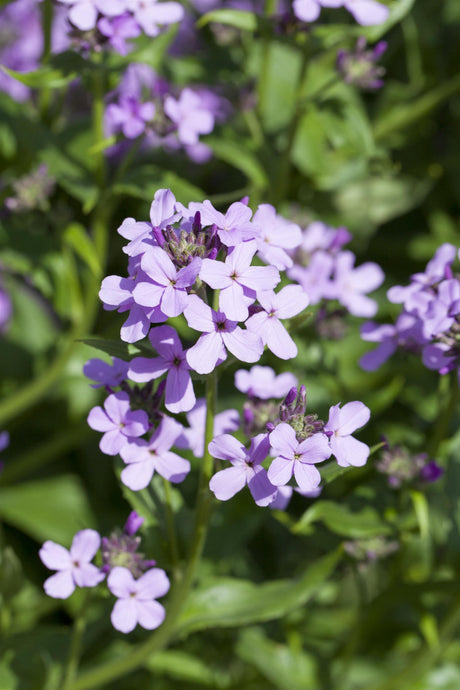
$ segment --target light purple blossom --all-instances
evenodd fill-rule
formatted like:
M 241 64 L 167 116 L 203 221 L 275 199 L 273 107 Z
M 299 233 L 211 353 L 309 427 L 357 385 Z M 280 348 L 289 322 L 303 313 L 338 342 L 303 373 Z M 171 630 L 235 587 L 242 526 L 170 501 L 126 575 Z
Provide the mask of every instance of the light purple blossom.
M 139 280 L 133 291 L 133 297 L 137 304 L 146 308 L 160 307 L 163 313 L 170 317 L 175 317 L 182 313 L 188 302 L 188 290 L 195 282 L 201 267 L 201 259 L 197 256 L 186 266 L 177 270 L 167 253 L 161 247 L 152 247 L 142 256 L 141 266 L 146 275 L 151 280 Z
M 185 88 L 181 93 L 177 100 L 171 96 L 167 96 L 164 103 L 164 110 L 166 114 L 177 126 L 177 134 L 180 142 L 185 145 L 194 145 L 198 143 L 200 134 L 209 134 L 214 129 L 214 115 L 207 109 L 203 106 L 201 97 L 189 88 Z
M 130 633 L 138 624 L 144 628 L 150 630 L 157 628 L 163 621 L 165 617 L 165 608 L 154 599 L 163 596 L 169 591 L 170 583 L 164 570 L 157 568 L 150 569 L 136 580 L 128 569 L 123 567 L 114 567 L 110 573 L 107 580 L 108 588 L 117 599 L 111 614 L 111 621 L 115 629 L 124 633 Z
M 251 397 L 256 397 L 262 400 L 267 400 L 273 398 L 283 398 L 292 388 L 297 386 L 298 381 L 294 374 L 287 372 L 277 375 L 271 367 L 255 365 L 249 370 L 240 369 L 235 372 L 235 387 L 243 393 L 247 393 Z
M 352 433 L 363 426 L 369 421 L 370 415 L 370 409 L 360 401 L 346 403 L 340 410 L 340 403 L 330 408 L 328 421 L 324 427 L 324 431 L 329 438 L 331 449 L 339 465 L 345 467 L 352 465 L 359 467 L 365 464 L 369 455 L 369 447 L 364 443 L 352 437 Z
M 258 254 L 264 262 L 281 270 L 285 270 L 293 265 L 292 259 L 286 251 L 294 249 L 300 245 L 302 238 L 302 233 L 300 227 L 296 224 L 289 221 L 276 213 L 276 209 L 269 204 L 260 204 L 254 215 L 253 221 L 260 229 L 260 234 L 257 239 L 257 244 Z
M 228 318 L 237 321 L 244 321 L 249 317 L 248 305 L 255 301 L 255 297 L 260 291 L 273 289 L 280 280 L 279 271 L 273 266 L 251 266 L 252 259 L 257 250 L 257 244 L 253 240 L 239 244 L 231 250 L 224 262 L 208 259 L 203 260 L 200 272 L 200 278 L 211 287 L 219 290 L 219 309 L 225 313 Z
M 383 271 L 376 263 L 368 262 L 354 269 L 355 255 L 349 251 L 343 251 L 336 257 L 334 275 L 330 288 L 331 292 L 329 297 L 337 300 L 346 307 L 351 314 L 362 317 L 371 317 L 375 315 L 378 307 L 375 301 L 366 296 L 367 293 L 376 289 L 383 283 L 385 277 Z
M 109 455 L 117 455 L 127 443 L 129 438 L 142 436 L 149 428 L 148 416 L 144 410 L 131 410 L 129 396 L 124 392 L 118 392 L 108 396 L 104 404 L 104 409 L 98 406 L 91 410 L 87 419 L 88 425 L 93 429 L 104 433 L 99 445 L 102 452 Z
M 248 330 L 244 330 L 238 326 L 237 322 L 229 320 L 222 311 L 215 312 L 196 295 L 191 295 L 184 313 L 186 319 L 190 327 L 203 333 L 195 345 L 188 350 L 186 355 L 187 361 L 191 368 L 201 374 L 211 373 L 217 364 L 225 360 L 227 356 L 226 348 L 239 360 L 252 363 L 259 360 L 263 351 L 263 343 L 260 337 Z
M 44 582 L 45 591 L 50 597 L 64 599 L 70 596 L 77 587 L 94 587 L 102 581 L 105 576 L 91 561 L 100 547 L 101 540 L 100 536 L 95 530 L 86 529 L 77 533 L 74 537 L 70 550 L 52 541 L 46 541 L 39 552 L 40 558 L 47 568 L 58 571 Z
M 175 442 L 176 448 L 190 449 L 197 458 L 203 457 L 204 453 L 204 441 L 206 414 L 206 402 L 204 398 L 199 398 L 194 407 L 186 416 L 189 427 L 183 427 L 181 433 Z M 214 418 L 214 424 L 213 433 L 214 437 L 218 436 L 227 432 L 236 431 L 240 425 L 239 413 L 234 409 L 228 409 L 217 414 Z
M 295 263 L 291 268 L 287 269 L 287 274 L 290 279 L 296 281 L 308 295 L 310 300 L 310 304 L 317 304 L 322 299 L 327 297 L 332 293 L 331 284 L 331 279 L 335 261 L 334 257 L 325 251 L 320 250 L 314 252 L 307 267 Z
M 196 401 L 191 378 L 189 372 L 190 368 L 186 360 L 185 352 L 182 347 L 180 339 L 175 329 L 166 325 L 151 330 L 149 334 L 149 340 L 158 353 L 158 357 L 149 358 L 143 357 L 137 357 L 130 361 L 128 376 L 134 382 L 147 382 L 155 379 L 167 373 L 165 393 L 165 406 L 172 413 L 186 412 L 192 409 Z
M 87 361 L 83 368 L 83 372 L 86 377 L 97 382 L 90 387 L 97 389 L 102 386 L 117 387 L 127 378 L 129 363 L 114 356 L 110 364 L 98 358 L 94 358 Z
M 115 51 L 124 56 L 128 53 L 128 47 L 126 43 L 127 39 L 137 38 L 141 33 L 140 27 L 133 17 L 128 12 L 112 18 L 102 17 L 97 23 L 97 27 L 101 34 L 108 39 L 111 46 Z M 128 135 L 124 132 L 126 137 Z
M 297 440 L 295 431 L 289 424 L 282 422 L 276 426 L 269 436 L 272 449 L 276 456 L 268 470 L 268 479 L 276 486 L 284 485 L 294 476 L 300 489 L 306 492 L 314 491 L 318 487 L 321 480 L 320 473 L 313 465 L 330 457 L 331 453 L 327 437 L 324 433 L 316 433 L 300 442 Z
M 387 19 L 389 15 L 389 9 L 384 5 L 374 0 L 294 0 L 293 5 L 294 13 L 299 20 L 310 22 L 315 21 L 319 16 L 322 7 L 331 8 L 345 7 L 359 24 L 366 26 L 378 25 L 384 23 Z
M 269 453 L 270 445 L 268 434 L 260 434 L 252 439 L 249 450 L 240 442 L 229 434 L 224 434 L 211 441 L 208 447 L 211 455 L 216 458 L 229 461 L 233 466 L 218 472 L 211 478 L 209 487 L 218 499 L 224 501 L 228 500 L 247 485 L 257 505 L 266 506 L 274 500 L 277 490 L 267 478 L 267 472 L 261 465 Z
M 63 4 L 70 6 L 68 17 L 72 24 L 82 31 L 89 31 L 95 28 L 99 12 L 107 16 L 114 16 L 122 14 L 126 8 L 126 4 L 124 0 L 58 0 Z
M 419 349 L 426 341 L 423 332 L 423 324 L 417 316 L 402 311 L 394 325 L 390 324 L 377 324 L 373 322 L 368 322 L 362 325 L 361 330 L 361 338 L 367 341 L 381 343 L 376 349 L 363 355 L 359 362 L 360 366 L 367 371 L 373 371 L 377 369 L 400 347 L 410 350 L 414 350 Z
M 154 104 L 150 102 L 142 103 L 134 97 L 121 95 L 118 103 L 113 103 L 107 106 L 105 115 L 107 128 L 111 132 L 117 132 L 121 130 L 126 138 L 130 139 L 134 139 L 140 136 L 144 133 L 147 124 L 152 121 L 155 115 L 156 109 Z
M 121 477 L 123 484 L 132 490 L 137 491 L 148 486 L 155 471 L 169 481 L 176 483 L 182 482 L 190 470 L 190 464 L 188 460 L 184 459 L 170 451 L 182 430 L 182 426 L 172 418 L 164 417 L 149 441 L 134 438 L 121 449 L 120 454 L 127 466 L 122 470 Z
M 153 37 L 158 35 L 160 31 L 159 27 L 167 25 L 181 21 L 184 15 L 183 7 L 177 2 L 158 2 L 155 0 L 126 0 L 127 8 L 132 12 L 134 17 L 147 36 Z
M 258 293 L 258 299 L 264 311 L 259 312 L 250 317 L 246 323 L 248 330 L 260 336 L 264 344 L 277 356 L 282 359 L 289 359 L 297 356 L 297 347 L 280 320 L 293 317 L 303 311 L 309 303 L 309 297 L 299 285 L 288 285 L 280 290 L 277 294 L 269 291 Z

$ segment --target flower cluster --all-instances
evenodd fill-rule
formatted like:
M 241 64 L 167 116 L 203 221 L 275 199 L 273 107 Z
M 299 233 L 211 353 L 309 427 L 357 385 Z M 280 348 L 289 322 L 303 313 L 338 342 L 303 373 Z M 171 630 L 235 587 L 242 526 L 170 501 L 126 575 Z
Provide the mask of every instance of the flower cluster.
M 419 485 L 435 482 L 443 475 L 444 471 L 436 462 L 428 457 L 427 453 L 421 453 L 413 454 L 403 447 L 398 446 L 394 446 L 383 449 L 381 457 L 375 466 L 379 472 L 386 475 L 388 479 L 388 485 L 393 488 L 397 489 L 404 485 L 415 483 Z
M 227 101 L 205 87 L 185 88 L 179 91 L 164 79 L 159 77 L 149 66 L 141 63 L 133 63 L 127 69 L 116 91 L 112 96 L 112 102 L 107 106 L 105 116 L 105 129 L 108 136 L 122 134 L 128 140 L 144 136 L 143 143 L 146 148 L 162 147 L 169 151 L 175 151 L 182 147 L 195 162 L 202 163 L 209 159 L 212 150 L 199 140 L 200 135 L 212 133 L 216 122 L 225 120 L 230 106 Z
M 316 220 L 303 231 L 301 242 L 294 254 L 294 265 L 287 268 L 287 275 L 300 284 L 309 295 L 310 304 L 317 304 L 324 300 L 336 300 L 352 315 L 362 317 L 373 316 L 377 311 L 377 303 L 366 295 L 372 291 L 383 283 L 384 277 L 382 269 L 373 262 L 367 262 L 355 268 L 355 256 L 351 251 L 341 249 L 350 241 L 351 236 L 347 229 L 342 227 L 336 229 Z
M 390 302 L 404 305 L 394 325 L 369 322 L 362 326 L 361 337 L 367 341 L 380 343 L 378 347 L 361 358 L 360 363 L 363 369 L 370 371 L 376 370 L 399 348 L 421 355 L 423 363 L 427 368 L 437 370 L 441 375 L 456 370 L 460 377 L 460 277 L 453 272 L 452 267 L 459 250 L 453 245 L 447 243 L 440 246 L 432 259 L 428 263 L 424 272 L 412 275 L 409 286 L 395 286 L 389 289 L 387 295 Z
M 160 32 L 161 28 L 178 22 L 182 20 L 184 13 L 182 6 L 176 1 L 160 2 L 154 0 L 58 0 L 67 7 L 68 11 L 67 17 L 73 30 L 72 35 L 83 47 L 99 49 L 108 45 L 124 56 L 128 51 L 127 40 L 138 37 L 143 33 L 150 37 L 156 37 Z
M 66 599 L 73 593 L 76 587 L 94 588 L 107 577 L 107 588 L 117 599 L 111 614 L 111 620 L 114 628 L 124 633 L 130 632 L 138 625 L 149 630 L 157 628 L 163 622 L 165 615 L 164 608 L 155 600 L 169 591 L 169 580 L 164 570 L 154 567 L 156 562 L 143 559 L 143 555 L 137 552 L 141 538 L 134 536 L 144 521 L 133 511 L 130 515 L 122 532 L 118 531 L 112 534 L 110 538 L 102 538 L 102 565 L 101 569 L 92 562 L 101 546 L 101 537 L 94 529 L 85 529 L 76 534 L 69 550 L 52 541 L 46 541 L 39 552 L 40 558 L 46 567 L 57 572 L 46 580 L 44 584 L 45 592 L 53 598 Z
M 385 73 L 385 68 L 375 64 L 386 50 L 388 45 L 386 41 L 381 41 L 375 45 L 373 49 L 368 49 L 365 37 L 358 37 L 354 51 L 339 50 L 337 54 L 336 67 L 346 83 L 353 84 L 362 89 L 368 91 L 372 91 L 383 87 L 384 83 L 382 78 Z

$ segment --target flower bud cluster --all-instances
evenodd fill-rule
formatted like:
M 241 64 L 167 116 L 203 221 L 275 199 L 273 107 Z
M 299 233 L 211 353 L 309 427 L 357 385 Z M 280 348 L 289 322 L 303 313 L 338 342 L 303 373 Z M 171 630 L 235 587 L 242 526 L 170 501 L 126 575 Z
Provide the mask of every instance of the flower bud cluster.
M 443 475 L 444 471 L 434 460 L 428 458 L 427 453 L 412 454 L 405 448 L 398 446 L 394 446 L 383 449 L 380 460 L 376 464 L 376 469 L 387 476 L 389 486 L 396 489 L 408 484 L 415 484 L 422 485 L 436 481 Z

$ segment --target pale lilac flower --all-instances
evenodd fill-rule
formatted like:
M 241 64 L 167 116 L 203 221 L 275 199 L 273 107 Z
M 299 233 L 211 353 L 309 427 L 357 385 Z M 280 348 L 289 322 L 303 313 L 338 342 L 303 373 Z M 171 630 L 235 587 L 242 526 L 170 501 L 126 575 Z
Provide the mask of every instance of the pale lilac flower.
M 177 2 L 158 2 L 155 0 L 126 0 L 127 8 L 132 12 L 135 19 L 148 36 L 153 37 L 158 35 L 160 31 L 159 27 L 167 25 L 181 21 L 184 15 L 184 11 L 181 5 Z
M 182 204 L 177 204 L 177 208 L 185 218 L 194 219 L 196 212 L 200 213 L 202 226 L 215 225 L 217 228 L 217 233 L 220 240 L 226 247 L 233 247 L 238 245 L 242 242 L 257 238 L 260 233 L 260 229 L 251 222 L 252 210 L 245 204 L 241 202 L 234 202 L 228 209 L 225 215 L 215 209 L 209 200 L 205 200 L 203 203 L 191 202 L 187 210 Z
M 123 247 L 123 252 L 132 257 L 136 257 L 144 253 L 149 246 L 156 246 L 157 242 L 152 232 L 152 227 L 150 223 L 138 221 L 131 217 L 127 217 L 123 222 L 117 231 L 121 236 L 129 240 L 128 244 Z
M 167 253 L 161 247 L 152 247 L 142 256 L 141 266 L 146 275 L 150 279 L 148 283 L 144 280 L 139 281 L 133 291 L 133 297 L 137 304 L 146 308 L 160 307 L 161 311 L 169 317 L 175 317 L 182 313 L 188 302 L 189 296 L 187 291 L 195 282 L 201 267 L 201 259 L 197 256 L 186 266 L 177 270 Z
M 248 330 L 260 336 L 264 344 L 277 356 L 282 359 L 289 359 L 297 356 L 297 347 L 285 328 L 281 323 L 279 319 L 291 318 L 303 311 L 309 303 L 309 297 L 299 285 L 288 285 L 277 293 L 267 291 L 258 293 L 258 300 L 264 310 L 255 314 L 248 319 L 246 323 Z
M 331 451 L 326 434 L 316 433 L 300 442 L 296 439 L 296 432 L 289 424 L 282 422 L 269 434 L 270 442 L 273 451 L 277 456 L 272 462 L 268 470 L 268 479 L 276 486 L 284 485 L 294 476 L 300 489 L 307 492 L 314 491 L 318 487 L 321 480 L 320 472 L 312 465 L 330 457 Z
M 154 599 L 163 596 L 169 591 L 170 583 L 164 570 L 156 568 L 147 571 L 136 580 L 128 569 L 123 567 L 115 567 L 110 573 L 107 580 L 108 589 L 118 598 L 111 613 L 111 621 L 115 629 L 124 633 L 129 633 L 138 625 L 148 630 L 156 629 L 163 621 L 165 617 L 165 608 Z
M 102 386 L 117 387 L 127 378 L 129 363 L 114 356 L 110 364 L 98 358 L 94 358 L 87 361 L 83 368 L 83 372 L 86 377 L 97 382 L 90 387 L 97 389 Z
M 149 428 L 148 416 L 144 410 L 131 410 L 129 395 L 124 392 L 118 392 L 108 396 L 104 403 L 104 410 L 99 405 L 91 410 L 87 419 L 88 425 L 93 429 L 104 433 L 99 445 L 102 452 L 109 455 L 117 455 L 126 444 L 129 438 L 142 436 Z
M 175 329 L 166 325 L 151 330 L 149 334 L 149 340 L 158 353 L 159 357 L 137 357 L 130 361 L 128 376 L 134 382 L 147 382 L 155 379 L 167 373 L 165 393 L 165 407 L 172 413 L 186 412 L 192 409 L 195 404 L 196 400 L 190 375 L 190 368 L 186 360 L 185 352 L 182 347 L 180 339 Z
M 135 492 L 148 486 L 155 471 L 169 481 L 176 483 L 182 482 L 190 470 L 190 464 L 188 460 L 184 459 L 170 451 L 182 430 L 182 426 L 172 418 L 164 417 L 149 441 L 145 441 L 141 439 L 133 439 L 121 449 L 120 454 L 123 460 L 127 465 L 121 473 L 121 479 L 124 485 Z
M 206 414 L 206 400 L 203 398 L 199 398 L 194 407 L 186 416 L 189 427 L 183 427 L 181 433 L 175 442 L 176 448 L 187 449 L 192 451 L 196 458 L 201 458 L 204 454 L 204 441 Z M 229 409 L 217 414 L 214 418 L 213 436 L 215 437 L 223 434 L 227 432 L 236 431 L 240 425 L 239 413 L 234 409 Z
M 95 28 L 99 12 L 108 16 L 114 16 L 122 14 L 126 8 L 126 3 L 122 0 L 58 0 L 63 4 L 70 6 L 68 17 L 72 24 L 82 31 L 89 31 Z
M 249 370 L 240 369 L 235 372 L 235 387 L 243 393 L 247 393 L 251 397 L 255 397 L 263 400 L 267 400 L 273 398 L 284 398 L 292 388 L 297 386 L 297 379 L 292 373 L 287 372 L 277 375 L 271 367 L 256 365 Z
M 351 436 L 353 432 L 366 424 L 369 420 L 370 416 L 370 412 L 369 408 L 359 401 L 346 403 L 340 410 L 340 403 L 330 408 L 328 421 L 324 427 L 324 432 L 329 436 L 329 440 L 332 452 L 340 466 L 345 467 L 352 465 L 359 467 L 365 464 L 369 455 L 369 447 L 362 442 L 357 440 Z
M 107 38 L 112 48 L 120 54 L 124 56 L 128 53 L 128 47 L 126 43 L 127 39 L 137 38 L 141 33 L 140 27 L 133 17 L 127 13 L 112 18 L 102 17 L 97 23 L 97 27 L 101 34 Z
M 247 485 L 255 501 L 258 506 L 266 506 L 274 500 L 277 490 L 267 478 L 267 472 L 261 465 L 269 453 L 270 445 L 267 434 L 260 434 L 252 439 L 249 450 L 240 442 L 228 433 L 213 439 L 208 446 L 210 454 L 214 457 L 231 462 L 232 467 L 219 471 L 211 478 L 209 487 L 218 499 L 224 501 L 228 500 Z
M 64 599 L 70 596 L 77 587 L 94 587 L 102 581 L 105 576 L 91 561 L 100 547 L 101 540 L 100 536 L 95 530 L 86 529 L 77 533 L 74 537 L 70 550 L 68 550 L 62 546 L 51 541 L 46 541 L 39 552 L 40 558 L 47 568 L 58 571 L 44 582 L 44 590 L 50 597 Z
M 389 15 L 389 9 L 384 5 L 374 0 L 294 0 L 293 5 L 294 15 L 302 21 L 313 22 L 320 16 L 321 7 L 333 8 L 344 7 L 350 12 L 358 23 L 364 26 L 378 25 L 384 23 L 387 19 Z
M 211 373 L 217 364 L 225 360 L 227 356 L 226 348 L 239 360 L 252 363 L 259 360 L 263 351 L 263 342 L 259 336 L 238 326 L 237 322 L 227 319 L 226 315 L 220 311 L 216 312 L 207 305 L 196 295 L 191 295 L 184 313 L 186 319 L 190 327 L 203 333 L 195 345 L 188 350 L 186 356 L 188 363 L 192 369 L 201 374 Z
M 354 269 L 355 255 L 349 251 L 343 251 L 336 257 L 334 275 L 331 285 L 329 298 L 336 299 L 353 315 L 363 317 L 371 317 L 375 315 L 378 307 L 375 301 L 366 296 L 367 292 L 373 291 L 383 283 L 385 277 L 381 268 L 375 262 L 367 262 Z
M 292 259 L 286 251 L 294 249 L 300 245 L 302 238 L 302 233 L 299 226 L 287 220 L 277 213 L 275 208 L 269 204 L 260 204 L 254 215 L 253 221 L 260 229 L 260 234 L 257 240 L 258 255 L 264 262 L 281 270 L 285 270 L 293 265 Z
M 381 343 L 376 349 L 362 356 L 359 363 L 362 368 L 367 371 L 373 371 L 377 369 L 400 347 L 409 350 L 418 350 L 422 345 L 426 343 L 426 339 L 423 334 L 423 324 L 417 316 L 402 311 L 394 325 L 388 324 L 377 324 L 373 322 L 368 322 L 362 325 L 361 330 L 361 338 L 367 341 Z
M 273 266 L 251 266 L 252 259 L 257 250 L 256 242 L 248 241 L 239 244 L 231 250 L 224 262 L 208 259 L 203 260 L 200 272 L 200 278 L 211 287 L 219 290 L 219 309 L 225 313 L 228 318 L 237 321 L 244 321 L 249 317 L 248 305 L 255 301 L 255 297 L 260 291 L 273 289 L 280 280 L 279 271 Z
M 171 96 L 167 96 L 164 103 L 164 110 L 166 114 L 177 126 L 177 132 L 179 140 L 182 144 L 189 145 L 197 145 L 200 134 L 209 134 L 214 129 L 214 115 L 203 106 L 201 97 L 189 88 L 185 88 L 181 93 L 177 100 Z
M 316 304 L 324 298 L 328 298 L 332 293 L 332 284 L 331 279 L 335 261 L 334 257 L 326 251 L 319 250 L 314 252 L 307 267 L 295 263 L 291 268 L 287 269 L 287 274 L 290 279 L 296 281 L 308 295 L 310 300 L 310 304 Z
M 121 130 L 126 138 L 130 139 L 134 139 L 140 136 L 144 133 L 147 124 L 153 120 L 156 109 L 154 104 L 150 102 L 143 103 L 133 96 L 127 96 L 121 95 L 118 103 L 113 103 L 107 106 L 105 115 L 106 119 L 106 124 L 110 132 L 117 132 Z

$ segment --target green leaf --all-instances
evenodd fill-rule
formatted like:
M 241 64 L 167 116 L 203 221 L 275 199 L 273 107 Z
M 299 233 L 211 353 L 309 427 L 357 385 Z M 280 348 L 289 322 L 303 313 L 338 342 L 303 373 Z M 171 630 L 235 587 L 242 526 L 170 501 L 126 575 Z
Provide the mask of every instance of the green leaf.
M 102 338 L 83 338 L 78 341 L 84 343 L 113 357 L 117 357 L 126 360 L 131 360 L 131 354 L 127 344 L 122 341 Z
M 165 171 L 154 165 L 144 165 L 127 173 L 122 180 L 114 185 L 113 190 L 114 194 L 123 194 L 151 202 L 156 191 L 161 188 L 169 188 L 174 194 L 177 200 L 187 205 L 190 201 L 205 198 L 205 193 L 198 187 L 171 171 Z
M 268 178 L 262 165 L 254 154 L 245 146 L 240 143 L 226 139 L 220 139 L 208 137 L 205 142 L 212 149 L 215 156 L 219 159 L 225 162 L 239 170 L 249 179 L 254 186 L 260 189 L 265 189 L 268 184 Z
M 254 584 L 248 581 L 228 578 L 214 579 L 205 582 L 191 594 L 178 623 L 179 636 L 197 630 L 219 627 L 233 627 L 280 618 L 303 605 L 314 596 L 325 580 L 331 575 L 340 559 L 342 551 L 338 549 L 308 566 L 296 580 L 285 580 L 275 581 L 264 584 Z
M 25 73 L 16 71 L 0 65 L 0 69 L 11 77 L 31 88 L 37 88 L 58 89 L 63 87 L 76 78 L 77 73 L 68 74 L 64 74 L 58 69 L 47 66 L 34 71 Z
M 83 487 L 77 476 L 65 475 L 60 477 L 26 483 L 0 489 L 0 516 L 6 522 L 21 530 L 26 534 L 40 541 L 50 539 L 67 546 L 71 543 L 73 537 L 77 531 L 94 525 L 94 519 Z
M 285 645 L 269 640 L 258 627 L 242 631 L 236 649 L 238 656 L 249 664 L 257 668 L 263 676 L 281 690 L 316 690 L 318 686 L 318 680 L 316 672 L 316 665 L 313 657 L 298 649 L 291 649 Z
M 215 689 L 229 687 L 230 683 L 230 679 L 229 675 L 211 668 L 206 660 L 202 660 L 195 657 L 188 653 L 175 650 L 167 650 L 158 652 L 149 658 L 146 664 L 146 668 L 150 669 L 154 674 L 165 675 L 175 680 L 211 687 Z
M 64 232 L 64 240 L 84 262 L 91 270 L 95 277 L 100 277 L 102 270 L 98 258 L 96 249 L 92 240 L 83 226 L 75 222 L 69 225 Z
M 220 9 L 211 11 L 202 16 L 197 22 L 197 27 L 200 28 L 212 22 L 231 26 L 242 30 L 254 32 L 257 27 L 257 18 L 255 13 L 249 11 L 229 9 Z
M 351 512 L 348 507 L 336 503 L 332 501 L 318 501 L 309 508 L 292 528 L 293 533 L 307 535 L 314 532 L 313 523 L 317 521 L 323 522 L 332 532 L 348 538 L 362 538 L 378 536 L 391 533 L 391 528 L 381 519 L 373 508 L 367 507 L 357 512 Z

